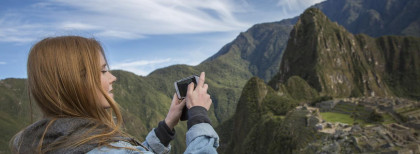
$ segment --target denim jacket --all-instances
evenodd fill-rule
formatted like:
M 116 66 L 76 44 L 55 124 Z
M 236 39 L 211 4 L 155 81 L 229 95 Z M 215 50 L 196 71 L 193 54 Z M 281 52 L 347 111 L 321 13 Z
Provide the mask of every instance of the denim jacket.
M 98 125 L 97 121 L 86 118 L 73 117 L 63 118 L 50 118 L 46 117 L 32 124 L 17 134 L 15 136 L 12 140 L 11 150 L 15 153 L 33 153 L 39 146 L 40 140 L 42 137 L 42 148 L 45 149 L 51 148 L 50 145 L 54 146 L 54 143 L 63 143 L 69 140 L 75 140 L 80 139 L 80 136 L 89 136 L 102 133 L 100 129 L 91 129 L 92 125 L 98 128 L 106 128 L 107 126 L 100 124 Z M 160 153 L 169 153 L 171 148 L 169 143 L 173 138 L 175 134 L 175 131 L 169 128 L 164 121 L 161 121 L 156 128 L 151 131 L 147 136 L 144 143 L 142 144 L 131 138 L 116 135 L 110 139 L 112 146 L 99 146 L 94 142 L 88 142 L 82 145 L 75 147 L 65 147 L 56 149 L 52 149 L 46 153 L 61 153 L 65 154 L 78 153 Z M 198 106 L 188 109 L 188 115 L 186 139 L 187 147 L 185 153 L 216 153 L 216 149 L 219 145 L 219 137 L 213 128 L 210 124 L 211 122 L 207 115 L 207 111 L 204 107 Z M 114 147 L 126 147 L 124 148 L 112 148 Z M 131 150 L 126 148 L 136 149 L 138 150 Z
M 186 136 L 186 143 L 187 147 L 184 153 L 217 153 L 216 149 L 219 145 L 219 138 L 217 134 L 211 125 L 207 123 L 200 123 L 194 125 L 187 131 Z M 170 144 L 166 147 L 161 143 L 159 139 L 156 135 L 153 129 L 147 136 L 145 141 L 141 144 L 144 146 L 134 146 L 127 142 L 121 141 L 111 143 L 112 146 L 119 147 L 124 147 L 137 149 L 140 151 L 136 151 L 124 148 L 116 149 L 118 148 L 110 148 L 105 146 L 96 148 L 88 152 L 88 154 L 120 153 L 130 153 L 134 154 L 141 153 L 169 153 L 171 148 Z

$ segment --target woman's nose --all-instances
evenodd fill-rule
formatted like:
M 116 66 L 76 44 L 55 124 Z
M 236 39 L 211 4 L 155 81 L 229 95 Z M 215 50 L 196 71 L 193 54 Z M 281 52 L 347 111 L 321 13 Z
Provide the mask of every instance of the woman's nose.
M 110 83 L 111 83 L 115 82 L 117 79 L 115 76 L 110 73 L 110 80 L 111 78 Z

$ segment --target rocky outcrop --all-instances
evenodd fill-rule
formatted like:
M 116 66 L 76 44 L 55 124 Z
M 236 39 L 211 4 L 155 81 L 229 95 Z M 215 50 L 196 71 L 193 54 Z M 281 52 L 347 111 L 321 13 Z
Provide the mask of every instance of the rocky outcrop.
M 420 38 L 408 37 L 386 36 L 375 39 L 365 35 L 354 35 L 346 31 L 344 27 L 332 22 L 318 9 L 311 8 L 305 11 L 301 16 L 291 33 L 286 50 L 284 53 L 279 72 L 270 82 L 271 86 L 275 89 L 279 89 L 277 83 L 285 83 L 291 76 L 298 76 L 302 78 L 323 95 L 328 95 L 334 97 L 382 96 L 395 96 L 408 97 L 416 99 L 420 99 L 420 61 Z
M 389 111 L 380 109 L 380 104 L 387 104 L 388 99 L 380 99 L 386 96 L 415 96 L 416 87 L 404 84 L 402 80 L 389 77 L 396 76 L 406 73 L 413 73 L 409 80 L 415 80 L 419 76 L 411 70 L 403 69 L 393 69 L 393 67 L 401 68 L 409 64 L 417 68 L 418 57 L 416 53 L 419 48 L 415 45 L 410 45 L 414 42 L 420 43 L 420 39 L 409 37 L 383 37 L 375 39 L 364 35 L 353 35 L 337 24 L 332 22 L 318 9 L 308 9 L 301 16 L 291 33 L 286 50 L 284 53 L 279 72 L 269 83 L 270 87 L 264 84 L 262 80 L 255 78 L 250 79 L 244 88 L 234 116 L 218 128 L 218 132 L 228 131 L 220 136 L 226 142 L 221 144 L 220 153 L 290 153 L 323 152 L 332 153 L 377 152 L 381 146 L 374 145 L 369 149 L 365 142 L 355 143 L 362 140 L 354 136 L 361 135 L 379 137 L 374 134 L 360 134 L 360 131 L 372 129 L 364 126 L 351 126 L 356 122 L 368 123 L 374 125 L 376 129 L 387 130 L 388 135 L 399 134 L 394 131 L 389 131 L 381 123 L 399 123 L 385 118 L 381 114 Z M 338 113 L 350 122 L 346 124 L 325 121 L 320 114 L 319 110 Z M 408 142 L 399 147 L 405 148 L 418 141 L 400 140 L 386 140 L 385 144 Z M 412 60 L 391 59 L 387 56 L 392 53 L 396 57 L 405 57 L 410 54 Z M 387 148 L 384 152 L 398 150 L 398 148 Z M 400 87 L 408 87 L 415 91 L 409 92 Z M 307 106 L 306 104 L 318 105 L 320 109 Z M 350 97 L 364 97 L 367 99 L 350 99 Z M 380 100 L 386 103 L 376 103 Z M 416 135 L 412 131 L 411 136 Z M 406 127 L 403 123 L 398 124 Z M 369 137 L 366 141 L 370 142 Z M 345 98 L 340 100 L 336 98 Z

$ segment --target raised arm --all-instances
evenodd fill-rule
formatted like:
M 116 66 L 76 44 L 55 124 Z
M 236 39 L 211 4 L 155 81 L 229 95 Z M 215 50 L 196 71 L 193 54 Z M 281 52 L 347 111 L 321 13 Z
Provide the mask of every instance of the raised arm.
M 209 118 L 207 113 L 212 103 L 210 96 L 207 92 L 209 86 L 203 82 L 205 82 L 205 74 L 206 73 L 202 72 L 198 83 L 196 88 L 194 90 L 194 85 L 192 82 L 188 87 L 187 96 L 186 96 L 188 112 L 188 120 L 187 125 L 189 130 L 187 131 L 186 138 L 187 149 L 186 149 L 185 153 L 217 153 L 216 149 L 219 145 L 219 138 L 213 127 L 211 126 L 211 122 Z

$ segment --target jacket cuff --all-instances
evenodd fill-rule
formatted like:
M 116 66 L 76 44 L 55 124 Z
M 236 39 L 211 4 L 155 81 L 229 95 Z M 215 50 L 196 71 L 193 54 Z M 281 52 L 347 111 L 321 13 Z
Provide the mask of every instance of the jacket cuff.
M 168 146 L 170 141 L 174 139 L 175 131 L 176 130 L 171 130 L 164 121 L 160 121 L 157 128 L 155 129 L 154 130 L 157 137 L 158 137 L 160 141 L 165 147 Z
M 186 141 L 187 147 L 196 139 L 204 136 L 204 137 L 208 139 L 210 138 L 214 139 L 213 145 L 212 146 L 216 148 L 219 147 L 219 136 L 211 125 L 207 123 L 201 123 L 193 126 L 187 131 L 186 136 Z
M 164 154 L 169 153 L 171 149 L 171 145 L 165 146 L 161 143 L 160 139 L 156 136 L 155 129 L 149 132 L 149 133 L 146 137 L 145 141 L 142 144 L 148 148 L 150 150 L 155 153 L 160 154 Z
M 206 123 L 211 124 L 211 122 L 207 114 L 207 110 L 204 107 L 200 106 L 194 106 L 188 110 L 188 120 L 187 125 L 188 129 L 189 129 L 196 124 L 202 123 Z

